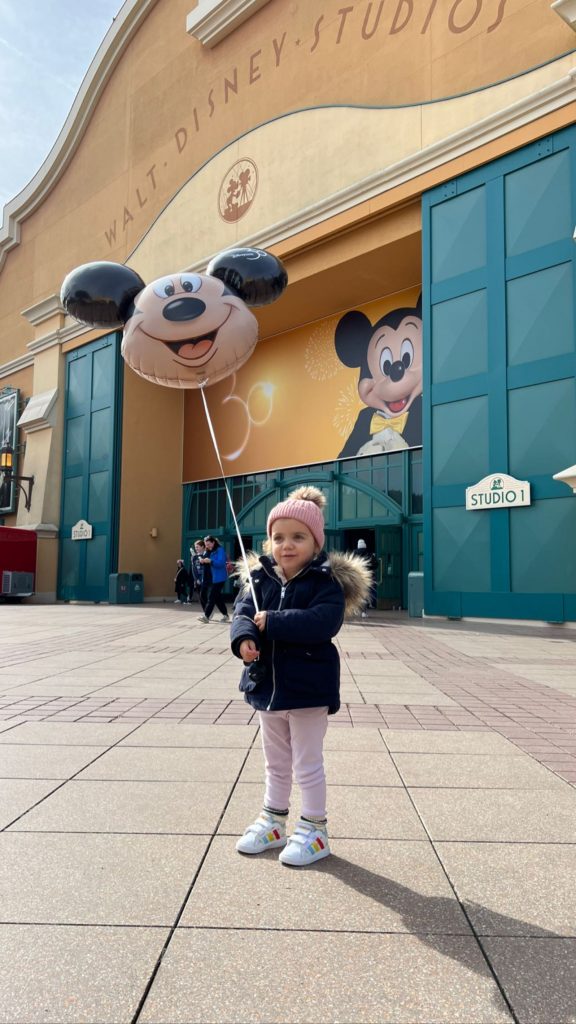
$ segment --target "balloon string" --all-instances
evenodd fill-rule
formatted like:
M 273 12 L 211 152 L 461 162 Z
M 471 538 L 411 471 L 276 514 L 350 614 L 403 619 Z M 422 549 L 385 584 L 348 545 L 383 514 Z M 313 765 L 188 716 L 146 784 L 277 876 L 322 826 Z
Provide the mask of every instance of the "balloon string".
M 202 397 L 207 420 L 210 433 L 218 461 L 228 500 L 235 526 L 237 536 L 247 574 L 249 586 L 254 603 L 256 611 L 260 610 L 258 604 L 255 591 L 248 564 L 246 552 L 240 530 L 226 478 L 215 434 L 212 423 L 204 390 L 204 385 L 200 385 L 200 390 Z

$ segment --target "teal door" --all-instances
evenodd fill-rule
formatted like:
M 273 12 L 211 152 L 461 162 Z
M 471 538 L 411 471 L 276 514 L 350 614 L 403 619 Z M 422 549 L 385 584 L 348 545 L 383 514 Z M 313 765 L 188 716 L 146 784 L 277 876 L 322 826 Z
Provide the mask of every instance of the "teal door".
M 576 219 L 576 130 L 570 127 L 427 193 L 423 201 L 424 421 L 425 497 L 425 610 L 430 614 L 563 620 L 576 618 L 576 506 L 568 488 L 553 479 L 553 474 L 574 463 L 576 428 L 576 250 L 572 236 Z M 465 489 L 493 473 L 505 473 L 531 484 L 533 502 L 527 507 L 476 511 L 465 509 Z
M 377 527 L 375 531 L 376 541 L 376 554 L 378 561 L 378 567 L 376 573 L 376 580 L 377 606 L 382 609 L 398 607 L 402 606 L 402 591 L 403 575 L 402 562 L 403 528 L 399 526 L 391 526 L 387 527 Z
M 108 575 L 117 569 L 117 532 L 119 485 L 120 429 L 120 394 L 122 362 L 119 356 L 120 335 L 114 333 L 67 355 L 66 375 L 65 419 L 58 598 L 63 600 L 108 601 Z M 80 520 L 86 520 L 92 527 L 92 538 L 88 540 L 71 540 L 72 527 Z

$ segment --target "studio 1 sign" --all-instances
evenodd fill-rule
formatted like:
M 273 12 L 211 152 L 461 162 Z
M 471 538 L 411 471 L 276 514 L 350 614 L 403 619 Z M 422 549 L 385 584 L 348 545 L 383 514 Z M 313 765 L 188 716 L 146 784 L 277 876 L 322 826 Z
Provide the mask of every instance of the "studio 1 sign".
M 466 510 L 478 510 L 524 506 L 531 505 L 530 482 L 518 480 L 506 474 L 493 474 L 484 478 L 476 484 L 466 489 Z

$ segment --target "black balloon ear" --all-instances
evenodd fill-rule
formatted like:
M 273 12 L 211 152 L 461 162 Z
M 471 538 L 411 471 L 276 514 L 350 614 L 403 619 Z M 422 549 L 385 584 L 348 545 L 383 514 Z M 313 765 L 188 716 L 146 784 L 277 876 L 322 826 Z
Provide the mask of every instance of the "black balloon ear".
M 335 346 L 338 357 L 343 364 L 350 367 L 360 367 L 365 364 L 367 347 L 373 330 L 371 322 L 364 314 L 357 310 L 353 310 L 346 313 L 338 322 L 335 333 Z
M 416 306 L 416 311 L 417 315 L 421 320 L 422 318 L 422 294 L 421 292 L 418 298 Z
M 255 248 L 228 249 L 213 258 L 207 269 L 207 274 L 218 278 L 249 306 L 257 307 L 267 305 L 278 299 L 287 286 L 288 280 L 287 273 L 281 261 L 269 252 Z
M 81 265 L 69 273 L 62 284 L 61 293 L 61 302 L 66 312 L 82 323 L 97 327 L 107 327 L 123 325 L 133 312 L 134 297 L 146 286 L 144 282 L 136 272 L 122 264 L 104 261 Z

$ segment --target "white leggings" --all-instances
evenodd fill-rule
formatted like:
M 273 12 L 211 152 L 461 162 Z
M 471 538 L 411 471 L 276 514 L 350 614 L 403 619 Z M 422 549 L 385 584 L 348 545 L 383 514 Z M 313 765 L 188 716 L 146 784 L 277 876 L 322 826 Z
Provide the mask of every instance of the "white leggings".
M 316 707 L 274 712 L 259 711 L 266 778 L 265 805 L 276 810 L 288 810 L 292 783 L 292 771 L 300 787 L 302 798 L 301 815 L 324 819 L 326 815 L 326 784 L 323 761 L 323 741 L 327 730 L 328 707 Z

